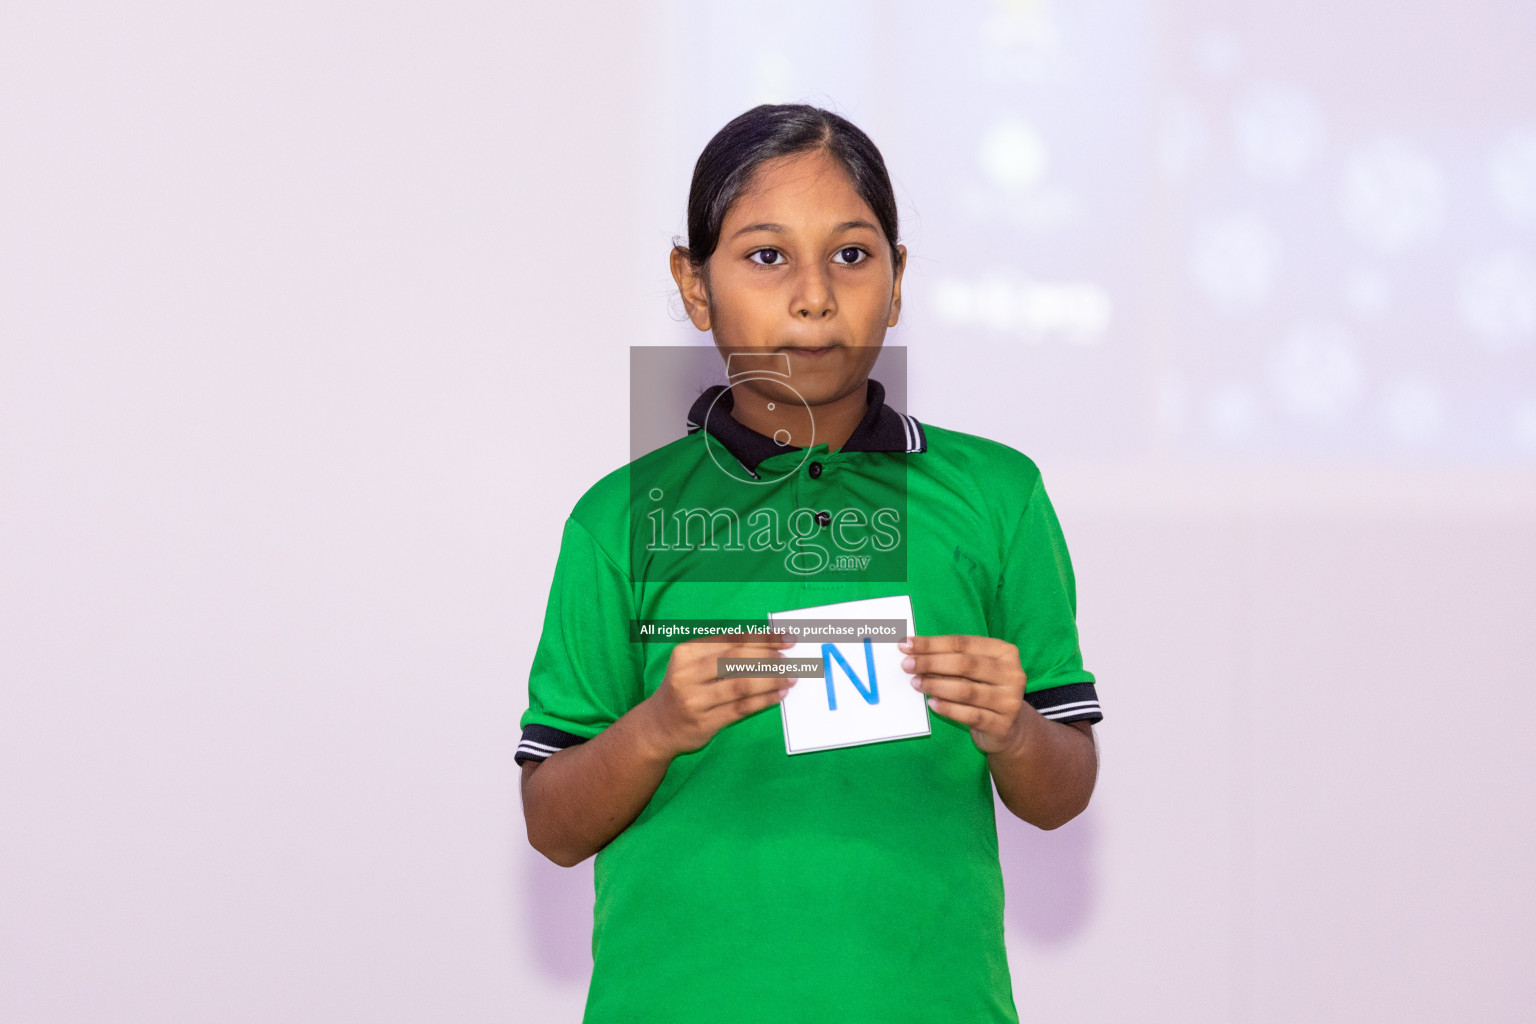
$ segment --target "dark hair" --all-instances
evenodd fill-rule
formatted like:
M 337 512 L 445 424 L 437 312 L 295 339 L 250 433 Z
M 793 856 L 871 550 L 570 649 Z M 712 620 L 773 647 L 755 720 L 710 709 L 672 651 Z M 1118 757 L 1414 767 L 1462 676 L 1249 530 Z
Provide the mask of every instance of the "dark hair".
M 872 209 L 891 246 L 893 262 L 897 259 L 898 215 L 893 189 L 881 153 L 866 134 L 845 118 L 820 108 L 802 104 L 764 105 L 757 106 L 731 120 L 707 143 L 695 166 L 690 189 L 687 212 L 689 260 L 696 267 L 702 266 L 717 248 L 721 227 L 729 207 L 744 192 L 759 165 L 770 159 L 821 149 L 833 156 L 847 172 L 856 191 Z

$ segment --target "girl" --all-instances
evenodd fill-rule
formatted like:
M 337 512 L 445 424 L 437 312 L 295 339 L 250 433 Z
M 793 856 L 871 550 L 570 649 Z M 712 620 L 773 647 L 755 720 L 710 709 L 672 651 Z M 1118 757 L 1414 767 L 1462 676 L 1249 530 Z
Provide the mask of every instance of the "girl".
M 924 424 L 885 405 L 883 386 L 868 376 L 899 313 L 906 249 L 898 243 L 896 203 L 882 158 L 870 139 L 844 118 L 808 105 L 759 106 L 728 123 L 705 148 L 695 168 L 688 204 L 688 245 L 674 247 L 670 265 L 689 318 L 726 356 L 729 385 L 707 389 L 688 412 L 693 432 L 599 481 L 567 518 L 518 750 L 529 842 L 562 866 L 597 854 L 594 959 L 586 1022 L 1017 1021 L 1003 943 L 1003 907 L 992 786 L 1011 813 L 1044 829 L 1062 825 L 1086 807 L 1096 776 L 1097 697 L 1078 650 L 1073 573 L 1056 519 L 1032 461 L 1001 443 Z M 932 710 L 930 735 L 787 756 L 778 711 L 792 680 L 718 677 L 719 658 L 777 658 L 788 639 L 759 633 L 662 643 L 633 634 L 635 620 L 705 618 L 760 622 L 772 611 L 889 595 L 910 595 L 915 627 L 903 665 Z M 863 563 L 818 557 L 838 549 L 868 552 Z

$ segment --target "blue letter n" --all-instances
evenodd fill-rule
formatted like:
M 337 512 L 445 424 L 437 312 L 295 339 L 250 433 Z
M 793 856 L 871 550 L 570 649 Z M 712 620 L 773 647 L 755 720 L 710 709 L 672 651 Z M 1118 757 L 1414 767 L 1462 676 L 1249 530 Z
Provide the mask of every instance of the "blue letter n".
M 871 640 L 867 637 L 863 639 L 868 677 L 867 687 L 848 664 L 834 643 L 823 643 L 822 652 L 829 710 L 838 710 L 833 681 L 833 670 L 832 663 L 834 659 L 842 668 L 866 702 L 871 705 L 879 704 L 879 695 Z

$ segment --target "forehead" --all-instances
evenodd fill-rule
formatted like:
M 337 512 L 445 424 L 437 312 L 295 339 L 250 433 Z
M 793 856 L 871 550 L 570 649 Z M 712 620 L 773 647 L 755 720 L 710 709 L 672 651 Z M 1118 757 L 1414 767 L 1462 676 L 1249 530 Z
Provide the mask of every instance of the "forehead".
M 781 224 L 800 223 L 805 224 L 828 220 L 838 223 L 853 220 L 875 221 L 874 213 L 857 191 L 842 163 L 824 149 L 771 159 L 758 166 L 746 187 L 727 210 L 722 228 L 739 223 L 773 222 Z

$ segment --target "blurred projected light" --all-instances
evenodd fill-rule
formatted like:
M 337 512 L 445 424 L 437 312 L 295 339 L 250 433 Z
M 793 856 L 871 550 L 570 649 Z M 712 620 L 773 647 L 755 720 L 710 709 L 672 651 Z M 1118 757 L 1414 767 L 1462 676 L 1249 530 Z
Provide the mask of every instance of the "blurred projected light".
M 973 282 L 952 278 L 939 281 L 932 290 L 934 313 L 944 322 L 958 326 L 979 326 L 995 332 L 1015 334 L 1027 341 L 1041 341 L 1054 337 L 1075 344 L 1095 344 L 1102 341 L 1112 319 L 1112 304 L 1107 290 L 1090 283 L 1050 283 L 1028 280 L 1018 283 L 995 277 Z
M 1346 225 L 1359 240 L 1385 254 L 1394 255 L 1434 234 L 1442 224 L 1444 213 L 1444 187 L 1440 171 L 1426 155 L 1400 140 L 1382 139 L 1357 149 L 1346 159 L 1340 208 Z
M 1163 105 L 1158 142 L 1158 161 L 1160 170 L 1166 179 L 1178 181 L 1187 178 L 1203 158 L 1208 146 L 1207 132 L 1199 113 L 1186 97 L 1169 97 Z
M 1063 189 L 1049 185 L 1018 192 L 1000 192 L 994 188 L 979 186 L 962 188 L 956 196 L 957 206 L 969 220 L 990 229 L 1002 227 L 1015 228 L 1032 235 L 1044 235 L 1058 231 L 1078 220 L 1083 213 L 1079 199 Z
M 1472 262 L 1463 269 L 1459 282 L 1458 309 L 1463 324 L 1488 346 L 1497 349 L 1508 349 L 1526 345 L 1536 338 L 1536 262 L 1519 252 L 1503 252 Z
M 1234 136 L 1239 163 L 1252 175 L 1265 178 L 1295 176 L 1307 168 L 1314 160 L 1321 148 L 1324 134 L 1323 119 L 1319 105 L 1310 95 L 1298 88 L 1284 83 L 1267 82 L 1253 85 L 1241 95 L 1234 105 Z
M 1524 400 L 1515 410 L 1511 420 L 1514 441 L 1520 447 L 1532 452 L 1536 452 L 1536 398 Z
M 1189 269 L 1196 287 L 1211 306 L 1228 313 L 1246 312 L 1262 306 L 1273 290 L 1280 254 L 1280 247 L 1276 234 L 1265 221 L 1252 214 L 1238 214 L 1202 227 L 1194 235 L 1189 258 Z
M 1361 321 L 1374 321 L 1383 316 L 1390 307 L 1392 300 L 1392 285 L 1386 274 L 1374 268 L 1357 268 L 1348 275 L 1345 284 L 1345 297 L 1347 306 L 1351 314 Z
M 1505 217 L 1513 224 L 1524 227 L 1536 227 L 1536 130 L 1525 129 L 1510 132 L 1495 146 L 1490 162 L 1490 180 L 1497 205 Z
M 983 173 L 990 182 L 1004 190 L 1021 191 L 1034 187 L 1044 178 L 1047 165 L 1047 150 L 1038 133 L 1029 125 L 1018 119 L 1008 119 L 995 124 L 986 131 L 978 150 L 978 159 Z
M 1214 79 L 1226 79 L 1235 74 L 1242 64 L 1242 46 L 1239 38 L 1232 30 L 1219 26 L 1213 26 L 1202 30 L 1195 41 L 1195 65 L 1203 74 Z
M 1363 373 L 1353 338 L 1343 327 L 1332 323 L 1303 322 L 1292 329 L 1277 348 L 1270 353 L 1268 364 L 1269 380 L 1280 409 L 1295 418 L 1306 421 L 1323 421 L 1337 418 L 1354 404 L 1362 389 Z
M 981 54 L 980 69 L 984 77 L 994 81 L 1046 80 L 1056 77 L 1062 69 L 1064 55 L 1061 36 L 1045 0 L 999 0 L 994 13 L 981 25 L 980 40 Z
M 1241 383 L 1229 382 L 1215 388 L 1207 398 L 1204 410 L 1204 420 L 1207 431 L 1217 440 L 1226 444 L 1236 444 L 1247 440 L 1256 430 L 1260 416 L 1259 402 L 1251 389 Z
M 1415 377 L 1401 379 L 1390 384 L 1384 389 L 1380 407 L 1382 422 L 1389 434 L 1403 441 L 1412 442 L 1426 441 L 1441 433 L 1445 420 L 1444 399 L 1440 388 L 1429 380 Z

